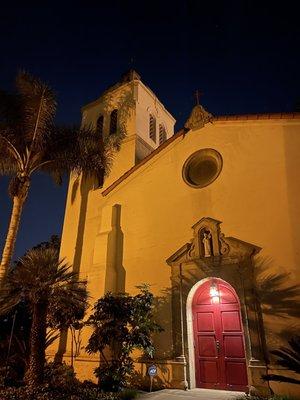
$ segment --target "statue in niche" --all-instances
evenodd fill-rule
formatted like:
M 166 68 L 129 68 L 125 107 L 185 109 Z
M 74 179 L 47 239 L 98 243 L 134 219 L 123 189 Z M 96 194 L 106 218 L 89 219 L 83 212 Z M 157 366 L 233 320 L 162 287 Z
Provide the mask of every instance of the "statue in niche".
M 210 232 L 208 231 L 204 231 L 203 233 L 203 237 L 202 241 L 204 249 L 204 257 L 210 257 L 212 256 L 212 252 L 211 239 L 212 237 Z

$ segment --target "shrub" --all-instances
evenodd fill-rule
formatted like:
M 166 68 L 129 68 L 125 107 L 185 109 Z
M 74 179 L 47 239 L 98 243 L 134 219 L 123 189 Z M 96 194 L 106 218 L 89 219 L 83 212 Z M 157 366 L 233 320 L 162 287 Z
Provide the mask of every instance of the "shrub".
M 126 389 L 119 393 L 119 399 L 122 400 L 129 400 L 136 399 L 139 395 L 137 391 L 133 389 Z
M 76 389 L 74 388 L 67 393 L 64 389 L 58 388 L 50 388 L 49 385 L 45 385 L 39 386 L 34 389 L 28 387 L 14 388 L 8 388 L 0 389 L 0 400 L 121 400 L 129 400 L 134 398 L 132 397 L 120 397 L 120 394 L 116 393 L 101 393 L 97 387 L 93 387 L 89 385 L 81 384 Z
M 79 386 L 79 382 L 76 378 L 76 375 L 73 368 L 65 363 L 60 363 L 50 362 L 45 366 L 44 379 L 45 384 L 48 384 L 52 388 L 63 388 L 69 391 L 75 386 Z
M 99 385 L 103 391 L 107 391 L 118 392 L 122 390 L 126 385 L 127 377 L 132 373 L 133 369 L 133 364 L 132 360 L 124 360 L 118 361 L 113 359 L 110 363 L 102 365 L 95 369 L 95 374 L 99 381 Z
M 108 293 L 98 300 L 93 309 L 93 313 L 88 320 L 88 324 L 92 326 L 94 330 L 89 340 L 87 348 L 88 353 L 92 354 L 100 352 L 103 362 L 101 366 L 95 369 L 95 374 L 98 378 L 101 389 L 113 391 L 118 391 L 126 386 L 126 382 L 134 372 L 133 361 L 131 355 L 132 351 L 137 349 L 143 351 L 145 355 L 152 358 L 155 350 L 152 339 L 152 333 L 163 331 L 162 329 L 154 320 L 153 314 L 154 304 L 154 296 L 149 290 L 147 285 L 137 287 L 141 292 L 134 296 L 124 293 L 118 293 L 116 294 Z

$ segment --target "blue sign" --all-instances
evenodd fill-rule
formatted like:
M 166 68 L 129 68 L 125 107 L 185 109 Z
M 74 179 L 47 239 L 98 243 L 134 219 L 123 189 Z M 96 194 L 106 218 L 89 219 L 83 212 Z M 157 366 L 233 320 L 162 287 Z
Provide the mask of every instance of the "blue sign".
M 148 369 L 148 373 L 150 377 L 153 377 L 157 375 L 157 367 L 154 365 L 150 366 Z

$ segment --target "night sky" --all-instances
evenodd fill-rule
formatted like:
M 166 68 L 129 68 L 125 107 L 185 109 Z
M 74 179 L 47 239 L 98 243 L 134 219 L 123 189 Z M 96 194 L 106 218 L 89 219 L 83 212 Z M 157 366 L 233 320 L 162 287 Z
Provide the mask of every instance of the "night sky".
M 50 2 L 46 5 L 32 6 L 15 2 L 6 2 L 12 6 L 1 4 L 0 19 L 0 88 L 9 90 L 13 88 L 14 77 L 19 69 L 24 69 L 48 82 L 57 93 L 58 101 L 57 121 L 63 123 L 80 123 L 80 107 L 98 97 L 104 89 L 115 83 L 124 72 L 131 68 L 138 70 L 144 83 L 148 85 L 177 120 L 176 130 L 182 126 L 194 103 L 194 91 L 198 89 L 203 93 L 201 103 L 214 115 L 295 111 L 299 107 L 300 99 L 299 61 L 300 37 L 299 11 L 296 7 L 296 2 L 254 1 L 204 1 L 200 0 L 182 1 L 129 1 L 72 2 Z M 18 237 L 15 255 L 20 257 L 25 250 L 55 234 L 61 234 L 67 186 L 67 178 L 61 187 L 56 187 L 47 175 L 38 175 L 33 179 L 30 194 L 25 207 Z M 0 176 L 0 246 L 2 251 L 10 213 L 11 204 L 7 194 L 7 179 Z

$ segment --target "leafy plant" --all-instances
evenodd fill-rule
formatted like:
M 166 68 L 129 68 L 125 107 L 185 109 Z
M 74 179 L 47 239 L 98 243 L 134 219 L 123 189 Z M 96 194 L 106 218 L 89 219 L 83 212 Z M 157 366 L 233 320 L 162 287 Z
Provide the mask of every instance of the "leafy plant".
M 24 373 L 28 364 L 29 354 L 29 342 L 31 323 L 31 315 L 28 308 L 24 302 L 20 302 L 11 310 L 3 315 L 0 315 L 0 367 L 2 376 L 6 383 L 18 384 L 18 382 L 22 380 Z
M 106 390 L 118 391 L 124 387 L 128 378 L 133 372 L 134 369 L 131 354 L 134 349 L 138 349 L 144 352 L 148 357 L 153 357 L 155 351 L 151 337 L 152 333 L 162 331 L 162 329 L 153 319 L 153 303 L 154 299 L 153 295 L 149 290 L 148 286 L 144 285 L 139 287 L 140 293 L 134 296 L 124 293 L 120 293 L 116 294 L 108 293 L 98 300 L 93 309 L 93 313 L 88 320 L 88 324 L 93 326 L 94 330 L 89 340 L 87 348 L 88 353 L 100 353 L 102 361 L 100 367 L 95 369 L 95 374 L 99 379 L 100 387 Z
M 123 391 L 119 393 L 119 399 L 122 400 L 130 400 L 135 399 L 139 397 L 139 393 L 136 390 L 132 389 L 124 389 Z
M 48 387 L 54 388 L 58 387 L 67 391 L 74 387 L 75 389 L 79 385 L 79 381 L 76 379 L 76 375 L 73 368 L 65 363 L 61 363 L 51 362 L 46 364 L 44 372 L 44 382 L 50 386 Z
M 45 361 L 45 350 L 47 342 L 46 328 L 48 318 L 48 326 L 58 327 L 65 326 L 72 320 L 71 315 L 74 309 L 85 310 L 87 303 L 87 294 L 85 286 L 85 282 L 80 282 L 76 281 L 77 276 L 74 272 L 70 271 L 70 266 L 63 261 L 58 259 L 58 249 L 51 247 L 45 248 L 44 246 L 28 251 L 18 262 L 15 267 L 10 269 L 0 289 L 0 312 L 5 313 L 12 309 L 21 302 L 25 302 L 29 308 L 32 316 L 32 322 L 30 332 L 30 346 L 28 367 L 26 373 L 26 380 L 32 387 L 43 382 L 44 367 Z
M 281 348 L 270 352 L 278 357 L 277 364 L 283 367 L 296 373 L 296 374 L 300 374 L 300 336 L 295 336 L 288 342 L 291 348 L 285 347 L 279 347 Z M 284 375 L 278 374 L 269 374 L 267 375 L 263 375 L 263 379 L 269 381 L 287 382 L 288 383 L 300 384 L 300 379 L 292 378 Z
M 127 378 L 133 371 L 133 364 L 132 360 L 127 357 L 123 357 L 119 360 L 111 360 L 103 365 L 95 369 L 95 375 L 98 379 L 100 383 L 101 389 L 106 392 L 109 391 L 118 392 L 126 386 Z
M 137 392 L 133 391 L 125 391 L 118 393 L 102 393 L 97 386 L 87 382 L 82 382 L 84 383 L 77 382 L 77 384 L 69 386 L 70 387 L 62 386 L 52 387 L 47 384 L 39 385 L 34 388 L 27 387 L 13 388 L 0 388 L 0 400 L 130 400 L 137 397 Z

